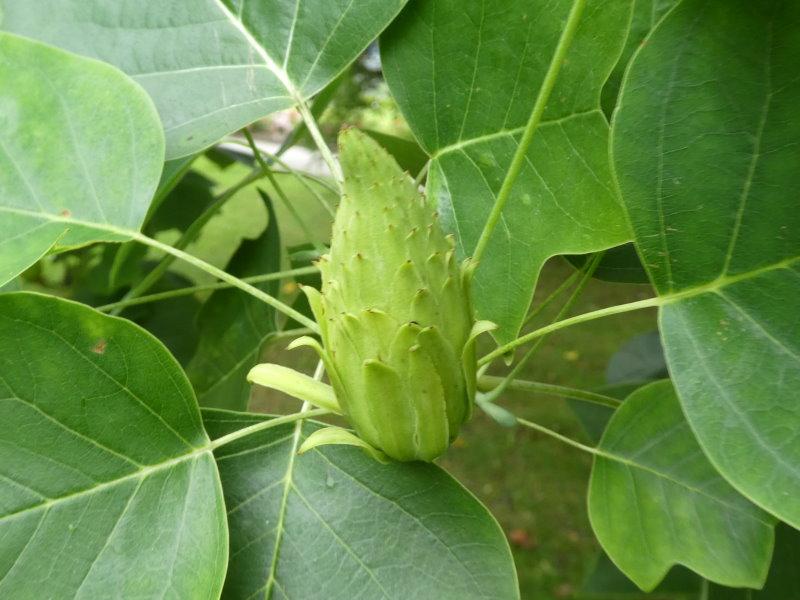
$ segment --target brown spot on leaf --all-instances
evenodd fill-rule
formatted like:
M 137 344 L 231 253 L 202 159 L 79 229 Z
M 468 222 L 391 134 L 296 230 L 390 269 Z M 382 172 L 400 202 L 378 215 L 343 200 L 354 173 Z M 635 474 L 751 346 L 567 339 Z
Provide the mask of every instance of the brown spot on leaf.
M 107 346 L 107 340 L 100 338 L 91 349 L 92 352 L 99 355 L 103 355 L 105 353 Z
M 71 217 L 71 211 L 67 209 L 63 209 L 60 213 L 60 216 L 67 218 Z

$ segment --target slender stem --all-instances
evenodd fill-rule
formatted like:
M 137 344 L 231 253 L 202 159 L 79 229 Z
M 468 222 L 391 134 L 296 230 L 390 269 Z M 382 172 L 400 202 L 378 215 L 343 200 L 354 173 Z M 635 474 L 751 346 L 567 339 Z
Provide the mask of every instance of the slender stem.
M 506 390 L 511 382 L 517 377 L 524 367 L 538 351 L 547 337 L 543 335 L 538 339 L 500 383 L 497 388 L 486 394 L 485 401 L 494 401 Z M 602 259 L 604 252 L 600 252 L 593 257 L 582 273 L 582 277 L 578 285 L 556 315 L 554 321 L 558 321 L 568 314 L 578 299 L 581 295 Z
M 323 409 L 312 409 L 279 417 L 258 423 L 241 429 L 211 441 L 210 448 L 215 449 L 257 432 L 267 430 L 271 428 L 307 419 L 330 414 L 330 411 Z
M 264 159 L 261 152 L 251 134 L 246 127 L 243 131 L 250 148 L 254 155 L 255 159 L 264 171 L 266 176 L 280 199 L 284 205 L 299 225 L 305 236 L 311 243 L 315 250 L 321 254 L 325 252 L 325 248 L 320 243 L 315 240 L 312 232 L 287 196 L 282 187 L 275 177 L 271 168 Z
M 271 165 L 275 163 L 284 170 L 277 170 L 273 169 L 273 173 L 288 173 L 295 177 L 308 190 L 313 194 L 319 196 L 318 192 L 307 182 L 310 181 L 315 183 L 338 196 L 340 191 L 335 187 L 331 185 L 325 178 L 306 172 L 295 169 L 282 159 L 279 154 L 271 153 L 259 147 L 259 151 L 266 158 L 266 162 Z M 249 144 L 237 137 L 227 137 L 224 142 L 250 148 Z M 320 197 L 318 200 L 328 206 L 327 201 Z M 328 210 L 333 210 L 330 206 Z
M 163 251 L 206 272 L 259 299 L 303 325 L 309 328 L 316 333 L 320 330 L 316 323 L 304 315 L 265 292 L 214 266 L 177 248 L 168 245 L 146 236 L 140 233 L 132 234 L 133 239 L 144 244 Z
M 242 179 L 219 195 L 185 231 L 173 246 L 176 250 L 183 250 L 196 238 L 207 223 L 221 208 L 225 203 L 241 190 L 264 176 L 264 171 L 260 168 L 252 171 Z M 174 261 L 177 256 L 167 253 L 148 274 L 124 296 L 122 300 L 129 300 L 141 296 L 148 290 L 163 276 Z M 119 314 L 119 311 L 112 311 L 112 314 Z
M 430 168 L 431 160 L 428 160 L 420 171 L 415 179 L 415 184 L 418 188 L 425 180 Z
M 496 226 L 500 219 L 504 207 L 526 160 L 527 151 L 538 127 L 568 50 L 575 35 L 586 0 L 574 0 L 572 7 L 543 81 L 529 119 L 502 185 L 477 244 L 472 257 L 476 263 L 480 261 Z
M 529 313 L 524 322 L 523 325 L 527 325 L 540 314 L 558 297 L 567 289 L 572 286 L 581 275 L 583 271 L 576 270 L 566 279 L 548 296 L 535 308 Z
M 307 104 L 303 98 L 298 96 L 296 99 L 298 109 L 306 125 L 311 136 L 328 166 L 332 175 L 341 188 L 343 181 L 343 175 L 340 165 L 333 156 L 319 129 L 316 120 L 309 109 Z
M 105 312 L 137 305 L 191 295 L 197 292 L 230 288 L 234 286 L 227 282 L 217 282 L 209 284 L 187 287 L 115 302 L 95 307 L 97 311 Z M 318 273 L 318 267 L 310 266 L 284 271 L 241 278 L 240 280 L 247 283 L 259 283 L 304 275 Z
M 483 365 L 528 342 L 558 330 L 600 318 L 647 308 L 657 307 L 672 299 L 668 297 L 655 297 L 639 301 L 603 308 L 559 321 L 533 331 L 497 348 L 479 359 L 478 364 Z
M 596 448 L 583 444 L 543 426 L 533 422 L 517 417 L 517 421 L 518 423 L 554 438 L 566 444 L 588 453 L 597 456 L 606 456 L 606 454 Z
M 507 389 L 521 391 L 537 393 L 584 401 L 615 408 L 621 405 L 621 401 L 613 397 L 591 391 L 540 382 L 516 379 L 508 384 Z M 478 388 L 490 392 L 504 380 L 500 377 L 483 375 L 478 381 Z

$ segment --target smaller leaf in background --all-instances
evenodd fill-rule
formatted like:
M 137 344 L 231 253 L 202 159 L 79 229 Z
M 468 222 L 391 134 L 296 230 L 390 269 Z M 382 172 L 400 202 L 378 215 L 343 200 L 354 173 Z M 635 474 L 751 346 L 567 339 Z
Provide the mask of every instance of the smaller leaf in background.
M 611 358 L 606 369 L 606 380 L 609 384 L 642 383 L 664 378 L 668 376 L 667 367 L 663 349 L 658 331 L 653 331 L 635 336 L 625 343 Z
M 606 369 L 606 385 L 597 390 L 622 401 L 637 389 L 649 382 L 668 377 L 666 363 L 658 332 L 654 331 L 631 337 L 611 358 Z M 568 403 L 579 419 L 589 437 L 595 444 L 599 442 L 608 422 L 614 414 L 614 410 L 610 407 L 567 399 Z
M 185 366 L 195 354 L 200 338 L 197 326 L 197 318 L 202 306 L 201 302 L 195 295 L 187 295 L 129 307 L 123 311 L 122 316 L 136 323 L 154 335 L 165 345 L 180 364 Z M 151 288 L 150 293 L 165 292 L 191 286 L 192 282 L 179 274 L 168 272 Z M 149 267 L 153 267 L 154 263 L 148 263 Z
M 102 314 L 74 302 L 32 293 L 0 294 L 0 541 L 0 597 L 9 599 L 60 598 L 216 598 L 222 586 L 227 558 L 227 531 L 220 479 L 192 390 L 181 369 L 160 342 L 130 322 Z
M 621 283 L 649 283 L 649 279 L 642 265 L 633 244 L 626 244 L 606 250 L 599 264 L 593 274 L 593 278 L 605 281 Z M 590 255 L 566 255 L 565 259 L 579 269 L 585 266 Z
M 751 503 L 730 486 L 715 470 L 702 451 L 685 419 L 671 383 L 661 380 L 635 391 L 614 414 L 602 438 L 592 471 L 589 489 L 589 513 L 592 526 L 603 548 L 618 567 L 643 590 L 650 591 L 658 585 L 673 565 L 682 563 L 709 580 L 736 587 L 760 587 L 766 578 L 773 544 L 775 519 Z
M 465 489 L 437 465 L 418 463 L 381 465 L 354 447 L 324 446 L 297 457 L 296 452 L 303 440 L 324 425 L 307 421 L 295 438 L 299 426 L 292 424 L 257 432 L 217 449 L 216 456 L 223 484 L 231 536 L 231 558 L 222 596 L 235 600 L 255 597 L 318 598 L 322 589 L 329 600 L 351 600 L 355 598 L 462 600 L 480 599 L 513 600 L 520 598 L 509 544 L 493 516 Z M 262 415 L 203 409 L 206 429 L 213 439 L 270 418 Z
M 776 537 L 772 563 L 768 577 L 762 590 L 751 590 L 733 589 L 713 584 L 709 585 L 708 596 L 703 600 L 795 600 L 800 599 L 800 576 L 797 569 L 800 564 L 800 532 L 784 523 L 780 523 L 776 529 Z
M 97 241 L 124 241 L 141 226 L 156 187 L 163 163 L 164 143 L 160 121 L 147 94 L 121 72 L 109 65 L 74 55 L 28 39 L 0 32 L 0 216 L 0 285 L 18 275 L 44 255 L 53 245 L 78 246 Z
M 201 405 L 221 408 L 246 409 L 251 388 L 245 375 L 258 361 L 263 345 L 277 329 L 274 309 L 259 300 L 234 289 L 222 289 L 212 293 L 198 315 L 197 324 L 200 338 L 197 351 L 187 366 L 187 373 L 194 387 Z M 227 268 L 228 272 L 239 277 L 255 276 L 281 270 L 281 244 L 277 220 L 270 199 L 259 190 L 268 211 L 269 219 L 267 227 L 259 239 L 243 241 Z M 272 295 L 277 297 L 281 281 L 270 281 L 254 285 Z
M 618 99 L 618 96 L 624 73 L 634 53 L 644 41 L 646 37 L 668 10 L 677 4 L 680 0 L 636 0 L 632 17 L 631 25 L 623 52 L 602 90 L 601 101 L 603 111 L 610 120 Z
M 614 564 L 604 552 L 600 551 L 596 564 L 581 589 L 577 597 L 581 600 L 673 600 L 677 598 L 689 600 L 700 600 L 699 596 L 702 583 L 702 579 L 691 571 L 681 566 L 673 567 L 659 585 L 650 593 L 643 592 L 632 583 Z

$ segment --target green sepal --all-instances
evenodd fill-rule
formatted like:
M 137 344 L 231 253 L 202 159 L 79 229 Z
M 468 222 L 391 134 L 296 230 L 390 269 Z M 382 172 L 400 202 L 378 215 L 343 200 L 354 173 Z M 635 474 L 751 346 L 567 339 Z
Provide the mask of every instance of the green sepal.
M 346 413 L 347 408 L 346 388 L 342 387 L 341 379 L 335 366 L 327 353 L 319 342 L 315 338 L 308 336 L 302 336 L 292 341 L 287 347 L 288 350 L 293 350 L 300 347 L 309 347 L 314 350 L 322 361 L 328 376 L 337 394 L 337 399 L 340 407 Z
M 331 411 L 338 414 L 343 414 L 332 387 L 307 375 L 281 365 L 266 363 L 257 365 L 251 369 L 247 376 L 249 382 L 279 391 L 309 403 L 316 407 Z
M 400 460 L 414 460 L 419 458 L 415 436 L 415 416 L 411 405 L 407 399 L 403 384 L 397 372 L 381 360 L 370 359 L 363 362 L 365 395 L 378 400 L 367 404 L 372 422 L 382 433 L 380 437 L 380 446 L 390 455 Z
M 430 360 L 428 354 L 419 346 L 413 346 L 409 352 L 409 364 L 408 375 L 412 381 L 420 384 L 416 395 L 408 399 L 416 415 L 416 437 L 415 441 L 418 448 L 418 456 L 420 460 L 431 461 L 443 453 L 447 448 L 450 441 L 449 422 L 447 414 L 445 394 L 437 370 Z
M 384 453 L 348 430 L 339 427 L 329 426 L 318 430 L 312 433 L 303 443 L 298 450 L 298 454 L 302 454 L 317 447 L 325 445 L 348 445 L 361 448 L 367 455 L 384 464 L 388 464 L 390 461 Z
M 518 423 L 516 416 L 506 409 L 497 405 L 490 401 L 484 401 L 480 400 L 475 401 L 479 408 L 493 420 L 502 426 L 510 428 L 516 427 Z
M 471 410 L 472 397 L 468 395 L 468 391 L 465 387 L 464 374 L 459 372 L 459 364 L 458 359 L 452 347 L 442 335 L 440 329 L 434 326 L 430 326 L 421 330 L 418 337 L 421 346 L 435 367 L 446 396 L 452 400 L 446 404 L 449 429 L 451 440 L 456 436 L 461 425 L 466 419 Z
M 305 295 L 307 299 L 313 315 L 320 328 L 321 336 L 323 340 L 327 340 L 327 321 L 320 292 L 316 289 L 310 286 L 301 286 L 301 290 Z
M 465 380 L 467 387 L 467 391 L 469 399 L 475 399 L 477 392 L 477 371 L 476 340 L 481 335 L 497 328 L 496 324 L 489 321 L 478 321 L 474 323 L 462 352 L 461 361 Z M 470 401 L 469 405 L 467 419 L 472 415 L 472 404 Z

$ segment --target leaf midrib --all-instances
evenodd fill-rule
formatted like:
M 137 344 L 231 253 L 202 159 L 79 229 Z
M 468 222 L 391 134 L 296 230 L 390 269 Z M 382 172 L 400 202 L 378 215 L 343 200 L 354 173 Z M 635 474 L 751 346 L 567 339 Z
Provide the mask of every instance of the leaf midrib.
M 124 482 L 139 478 L 143 480 L 153 474 L 195 459 L 200 456 L 207 454 L 213 458 L 213 447 L 210 440 L 207 444 L 188 453 L 183 454 L 165 461 L 138 469 L 127 474 L 75 492 L 52 498 L 34 505 L 0 516 L 0 524 L 23 515 L 42 509 L 47 509 L 62 503 L 86 496 L 90 496 L 101 491 L 114 487 Z

